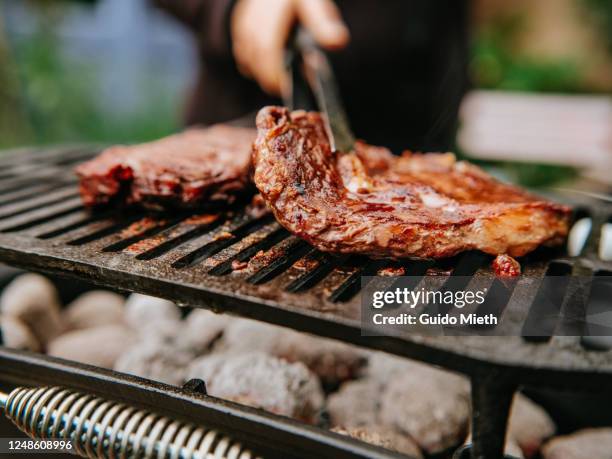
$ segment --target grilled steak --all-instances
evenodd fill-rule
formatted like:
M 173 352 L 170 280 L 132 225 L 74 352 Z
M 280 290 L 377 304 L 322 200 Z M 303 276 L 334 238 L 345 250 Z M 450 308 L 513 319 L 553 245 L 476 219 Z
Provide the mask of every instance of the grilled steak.
M 354 152 L 332 153 L 321 116 L 317 113 L 293 112 L 277 107 L 265 107 L 257 116 L 258 134 L 254 149 L 255 184 L 280 223 L 290 231 L 323 251 L 367 254 L 376 257 L 448 257 L 465 250 L 476 249 L 492 254 L 524 255 L 542 244 L 559 244 L 568 233 L 569 208 L 532 196 L 515 187 L 498 182 L 479 168 L 466 162 L 457 162 L 452 154 L 413 154 L 408 152 L 397 158 L 385 149 L 358 142 Z
M 115 146 L 107 149 L 97 157 L 77 167 L 76 172 L 80 179 L 80 191 L 84 203 L 90 207 L 118 201 L 129 204 L 138 203 L 150 208 L 179 207 L 193 207 L 209 201 L 232 201 L 249 186 L 249 178 L 251 146 L 255 136 L 254 130 L 223 125 L 216 125 L 206 129 L 194 129 L 149 143 L 131 146 Z

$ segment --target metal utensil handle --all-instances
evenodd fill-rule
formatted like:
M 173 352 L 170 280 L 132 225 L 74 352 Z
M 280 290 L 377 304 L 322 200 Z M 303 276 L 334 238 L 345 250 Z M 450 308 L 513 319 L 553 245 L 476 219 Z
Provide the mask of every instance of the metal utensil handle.
M 303 70 L 303 61 L 301 52 L 297 47 L 295 37 L 289 42 L 293 44 L 286 50 L 285 61 L 285 67 L 288 78 L 288 85 L 283 87 L 282 96 L 283 104 L 291 110 L 303 110 L 310 111 L 317 110 L 316 103 L 308 82 L 306 81 Z
M 342 103 L 337 84 L 332 67 L 326 54 L 316 43 L 312 35 L 302 28 L 298 28 L 296 32 L 295 47 L 302 57 L 306 77 L 312 90 L 319 109 L 324 115 L 331 146 L 333 151 L 349 152 L 354 148 L 355 138 L 350 127 L 344 107 Z
M 165 459 L 260 459 L 240 444 L 214 430 L 175 420 L 143 410 L 138 410 L 127 405 L 57 387 L 17 388 L 9 394 L 0 394 L 0 408 L 4 408 L 6 417 L 31 438 L 69 440 L 73 446 L 74 452 L 83 457 L 106 459 L 150 458 Z

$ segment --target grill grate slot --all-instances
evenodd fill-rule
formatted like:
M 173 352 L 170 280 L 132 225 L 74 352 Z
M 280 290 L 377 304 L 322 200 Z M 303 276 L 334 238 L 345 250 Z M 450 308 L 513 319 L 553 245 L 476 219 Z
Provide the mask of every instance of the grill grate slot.
M 485 302 L 481 305 L 478 306 L 475 312 L 477 316 L 482 317 L 492 314 L 498 317 L 503 317 L 505 310 L 508 305 L 518 281 L 517 279 L 508 279 L 506 280 L 494 279 L 488 289 Z
M 36 174 L 30 175 L 27 178 L 19 177 L 12 179 L 5 180 L 0 183 L 0 195 L 2 195 L 25 189 L 26 188 L 39 186 L 43 180 L 48 183 L 56 184 L 74 181 L 72 176 L 70 176 L 62 172 L 50 170 L 46 170 Z
M 15 166 L 35 166 L 39 165 L 44 166 L 53 163 L 54 160 L 61 160 L 78 156 L 82 157 L 87 156 L 91 156 L 96 153 L 99 149 L 83 148 L 76 147 L 69 150 L 64 148 L 40 150 L 30 150 L 24 149 L 16 150 L 0 158 L 0 166 L 14 167 Z
M 17 193 L 36 190 L 41 185 L 40 181 L 36 181 L 19 179 L 18 183 L 3 187 L 0 186 L 0 196 L 12 196 Z M 58 186 L 67 182 L 66 180 L 61 180 L 50 180 L 46 185 Z M 1 185 L 7 182 L 0 183 L 0 184 Z
M 612 296 L 612 271 L 601 270 L 595 273 L 591 290 L 591 294 L 587 306 L 587 312 L 592 319 L 588 324 L 588 333 L 597 336 L 586 336 L 581 341 L 582 346 L 589 350 L 608 351 L 610 343 L 610 337 L 612 334 L 612 319 L 609 304 L 609 300 Z
M 565 294 L 565 290 L 560 290 L 558 283 L 554 278 L 562 277 L 566 278 L 570 276 L 571 272 L 571 266 L 560 263 L 551 263 L 548 268 L 539 288 L 533 303 L 530 308 L 522 328 L 522 335 L 526 341 L 535 342 L 545 342 L 549 341 L 556 327 L 559 317 L 560 307 L 555 305 L 561 305 Z
M 538 262 L 531 265 L 527 264 L 523 270 L 523 275 L 518 279 L 513 287 L 512 293 L 507 303 L 504 307 L 504 314 L 500 317 L 500 321 L 496 329 L 496 334 L 501 335 L 521 335 L 523 325 L 534 302 L 547 268 L 547 263 L 543 262 Z
M 64 189 L 59 191 L 46 194 L 40 196 L 40 194 L 33 198 L 29 199 L 25 199 L 16 204 L 4 206 L 4 211 L 0 212 L 0 220 L 6 219 L 30 212 L 47 206 L 63 203 L 68 199 L 74 198 L 78 196 L 74 189 Z
M 488 266 L 492 260 L 492 256 L 479 252 L 468 252 L 459 256 L 454 269 L 452 270 L 451 279 L 458 276 L 467 277 L 474 275 L 479 268 Z
M 229 274 L 233 271 L 233 263 L 236 262 L 242 263 L 247 262 L 260 251 L 265 251 L 271 248 L 278 243 L 289 237 L 289 232 L 283 228 L 279 228 L 266 236 L 260 241 L 242 250 L 227 260 L 212 268 L 208 273 L 214 276 L 221 276 Z
M 113 214 L 113 212 L 98 213 L 93 215 L 84 212 L 83 216 L 79 216 L 76 220 L 69 223 L 65 223 L 50 230 L 40 233 L 37 238 L 45 240 L 59 237 L 76 230 L 100 221 L 107 221 Z
M 175 226 L 182 221 L 184 217 L 179 218 L 168 221 L 151 221 L 149 225 L 147 225 L 140 231 L 138 231 L 134 234 L 119 241 L 102 248 L 102 252 L 117 252 L 125 249 L 138 242 L 154 236 L 166 230 Z
M 311 289 L 324 279 L 337 267 L 346 263 L 349 258 L 348 256 L 333 256 L 316 251 L 313 258 L 318 262 L 316 267 L 300 276 L 290 283 L 285 289 L 287 292 L 296 293 Z
M 258 219 L 251 220 L 234 230 L 228 232 L 228 237 L 214 240 L 182 257 L 173 263 L 172 268 L 181 269 L 193 266 L 210 257 L 235 244 L 240 240 L 259 230 L 274 220 L 269 214 Z
M 304 241 L 298 240 L 286 249 L 285 255 L 275 260 L 263 268 L 247 279 L 248 282 L 257 285 L 267 282 L 281 274 L 296 262 L 314 250 L 311 246 Z
M 168 239 L 153 247 L 137 255 L 135 259 L 144 260 L 151 260 L 159 257 L 169 252 L 187 242 L 210 232 L 220 226 L 224 222 L 220 215 L 216 215 L 212 221 L 194 226 L 194 225 L 185 224 L 178 228 L 182 231 L 177 231 L 168 237 Z
M 47 175 L 50 168 L 56 170 L 58 165 L 51 162 L 37 162 L 33 164 L 19 164 L 10 166 L 3 180 L 9 178 L 20 178 L 22 179 L 33 176 L 37 176 L 41 174 Z
M 468 252 L 455 258 L 456 264 L 454 268 L 440 289 L 443 294 L 447 292 L 456 292 L 465 288 L 468 284 L 472 276 L 482 267 L 488 267 L 491 257 L 483 253 L 477 252 Z M 452 307 L 452 304 L 447 304 L 437 305 L 431 304 L 424 307 L 423 314 L 447 314 Z M 442 262 L 445 263 L 451 261 L 449 260 Z
M 141 214 L 137 214 L 117 222 L 111 222 L 110 224 L 106 224 L 102 228 L 78 237 L 67 242 L 68 245 L 75 246 L 79 246 L 87 244 L 106 237 L 121 231 L 127 228 L 135 222 L 143 218 Z M 106 223 L 105 221 L 100 223 Z
M 565 336 L 581 336 L 585 333 L 584 326 L 584 322 L 586 318 L 586 311 L 591 288 L 593 272 L 591 268 L 584 265 L 579 259 L 573 266 L 568 282 L 560 309 L 561 319 L 557 327 L 557 334 Z
M 0 204 L 0 208 L 27 200 L 41 195 L 41 193 L 48 193 L 58 191 L 63 188 L 74 190 L 74 186 L 63 183 L 59 183 L 55 185 L 42 184 L 38 186 L 14 192 L 4 196 Z
M 385 266 L 386 261 L 377 260 L 373 261 L 360 257 L 358 258 L 357 265 L 361 268 L 352 274 L 336 289 L 332 292 L 329 298 L 330 302 L 345 302 L 351 299 L 361 290 L 362 286 L 361 276 L 374 276 L 379 270 Z
M 0 174 L 0 181 L 11 178 L 15 177 L 17 174 L 14 172 L 7 172 L 9 173 L 4 173 Z
M 53 205 L 42 209 L 38 209 L 25 214 L 14 217 L 8 220 L 9 224 L 0 228 L 0 232 L 7 233 L 27 230 L 54 220 L 56 220 L 67 215 L 84 210 L 79 198 L 74 198 L 57 205 Z M 10 220 L 18 220 L 12 222 Z

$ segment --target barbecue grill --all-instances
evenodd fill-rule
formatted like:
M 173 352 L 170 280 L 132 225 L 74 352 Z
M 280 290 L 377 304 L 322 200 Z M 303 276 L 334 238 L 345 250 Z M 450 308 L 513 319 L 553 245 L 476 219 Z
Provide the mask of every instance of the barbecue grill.
M 72 170 L 73 166 L 99 152 L 99 147 L 76 146 L 68 148 L 12 151 L 0 156 L 0 260 L 17 267 L 89 281 L 102 286 L 161 297 L 183 305 L 243 316 L 434 364 L 466 375 L 472 382 L 473 410 L 473 458 L 501 458 L 509 409 L 514 391 L 521 386 L 577 391 L 602 391 L 612 383 L 612 353 L 594 348 L 580 338 L 582 331 L 576 324 L 585 318 L 593 276 L 612 273 L 612 264 L 597 257 L 602 225 L 612 217 L 612 205 L 573 196 L 565 199 L 577 209 L 575 218 L 589 216 L 593 226 L 580 256 L 571 257 L 562 252 L 540 251 L 525 260 L 523 273 L 508 296 L 499 327 L 527 326 L 539 317 L 529 308 L 545 286 L 547 275 L 563 276 L 568 280 L 557 316 L 564 318 L 551 325 L 548 336 L 528 337 L 426 336 L 404 335 L 366 337 L 361 334 L 359 290 L 362 276 L 375 275 L 381 268 L 402 266 L 409 276 L 444 276 L 440 285 L 455 285 L 458 279 L 472 279 L 493 287 L 496 280 L 489 267 L 490 257 L 477 253 L 466 253 L 452 259 L 433 262 L 410 260 L 396 262 L 321 253 L 282 229 L 269 215 L 257 216 L 241 205 L 222 211 L 151 216 L 132 209 L 91 213 L 82 206 Z M 204 419 L 215 428 L 230 432 L 265 457 L 395 457 L 392 453 L 229 403 L 209 399 L 187 388 L 183 390 L 81 365 L 66 363 L 44 356 L 2 349 L 0 355 L 3 384 L 59 384 L 152 409 L 162 407 L 172 415 L 195 423 Z M 274 438 L 274 449 L 264 438 Z

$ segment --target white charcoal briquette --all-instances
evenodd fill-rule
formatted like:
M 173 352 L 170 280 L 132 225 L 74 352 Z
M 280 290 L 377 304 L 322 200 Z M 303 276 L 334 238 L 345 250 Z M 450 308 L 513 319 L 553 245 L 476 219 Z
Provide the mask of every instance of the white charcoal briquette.
M 129 296 L 125 304 L 125 319 L 127 324 L 135 329 L 139 329 L 145 324 L 158 320 L 172 320 L 179 321 L 181 318 L 180 310 L 173 302 L 163 299 L 135 293 Z
M 343 384 L 338 391 L 331 394 L 327 400 L 327 410 L 329 414 L 332 427 L 356 428 L 357 427 L 374 427 L 380 424 L 380 403 L 383 390 L 383 386 L 379 381 L 372 378 L 364 378 L 353 381 L 349 381 Z
M 277 326 L 258 321 L 241 318 L 232 318 L 230 322 L 224 331 L 222 338 L 215 347 L 215 349 L 222 352 L 237 353 L 258 351 L 259 352 L 270 353 L 281 338 L 283 331 L 282 327 Z
M 49 355 L 105 368 L 112 369 L 118 357 L 137 341 L 134 331 L 123 325 L 108 325 L 99 327 L 71 331 L 61 335 L 49 343 L 48 350 Z
M 6 287 L 0 297 L 0 313 L 18 318 L 28 326 L 43 348 L 53 339 L 59 335 L 63 330 L 58 293 L 53 283 L 43 276 L 29 273 L 19 276 Z
M 175 341 L 177 348 L 192 352 L 197 355 L 201 355 L 208 352 L 216 341 L 223 333 L 228 324 L 232 322 L 232 319 L 225 315 L 217 314 L 206 310 L 196 309 L 189 314 L 177 334 Z
M 35 337 L 29 329 L 20 319 L 7 315 L 0 315 L 0 345 L 15 349 L 28 350 L 37 352 L 41 350 L 40 345 Z
M 187 373 L 187 379 L 197 378 L 204 380 L 210 395 L 255 407 L 277 414 L 292 417 L 307 422 L 314 422 L 318 413 L 323 407 L 324 398 L 319 379 L 300 362 L 291 363 L 260 352 L 241 354 L 213 354 L 200 358 L 191 364 Z
M 173 346 L 176 346 L 175 342 L 181 331 L 183 326 L 183 322 L 175 319 L 156 319 L 158 320 L 145 321 L 141 323 L 138 329 L 133 328 L 138 336 L 139 340 L 154 340 L 169 343 Z
M 542 459 L 608 459 L 612 458 L 612 428 L 593 428 L 581 430 L 568 435 L 556 437 L 545 444 L 542 450 Z
M 466 379 L 455 374 L 411 361 L 406 371 L 398 374 L 386 385 L 381 401 L 380 419 L 383 423 L 411 436 L 427 454 L 434 455 L 461 444 L 466 436 L 470 418 L 470 386 Z
M 125 350 L 115 363 L 114 369 L 117 371 L 172 385 L 180 385 L 184 383 L 186 369 L 189 364 L 195 357 L 192 353 L 182 351 L 173 346 L 171 343 L 156 339 L 144 339 Z
M 517 393 L 514 399 L 510 415 L 508 426 L 508 437 L 513 439 L 520 447 L 527 459 L 534 457 L 540 450 L 543 443 L 555 433 L 556 427 L 554 422 L 544 409 L 520 393 Z
M 72 330 L 83 329 L 105 325 L 124 323 L 124 309 L 125 299 L 123 296 L 113 292 L 104 290 L 92 290 L 81 295 L 67 306 L 62 315 L 67 329 Z
M 333 432 L 353 438 L 373 445 L 382 447 L 386 449 L 404 454 L 415 459 L 421 459 L 423 456 L 418 446 L 413 439 L 406 435 L 401 434 L 391 429 L 383 427 L 373 427 L 369 428 L 363 427 L 344 428 L 340 427 L 331 428 Z
M 226 328 L 217 349 L 235 353 L 241 352 L 260 351 L 291 362 L 302 362 L 326 384 L 332 386 L 347 380 L 353 379 L 358 376 L 365 362 L 365 353 L 359 348 L 333 340 L 319 337 L 277 326 L 246 319 L 234 319 Z

